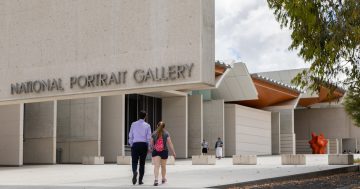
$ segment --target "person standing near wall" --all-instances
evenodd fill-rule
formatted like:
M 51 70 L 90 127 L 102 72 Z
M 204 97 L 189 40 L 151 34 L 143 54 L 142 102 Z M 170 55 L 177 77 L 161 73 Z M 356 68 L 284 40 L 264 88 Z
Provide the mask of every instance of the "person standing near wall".
M 149 145 L 151 137 L 151 130 L 150 126 L 145 120 L 148 114 L 144 111 L 140 111 L 139 114 L 139 120 L 135 122 L 132 123 L 131 126 L 129 134 L 129 143 L 131 147 L 132 165 L 133 176 L 132 181 L 133 185 L 135 185 L 137 181 L 137 174 L 138 176 L 137 167 L 138 163 L 140 160 L 139 167 L 139 185 L 143 185 L 143 178 L 145 171 L 145 161 L 147 154 L 149 150 Z
M 205 138 L 201 144 L 202 150 L 202 155 L 206 155 L 208 152 L 208 145 L 209 147 L 207 140 L 206 142 Z
M 157 127 L 156 131 L 152 134 L 151 142 L 150 143 L 153 150 L 152 153 L 152 158 L 154 165 L 154 174 L 155 178 L 154 182 L 154 186 L 158 186 L 158 181 L 159 169 L 161 165 L 162 183 L 163 184 L 167 181 L 166 176 L 166 165 L 168 157 L 168 147 L 169 147 L 175 159 L 176 155 L 173 144 L 171 140 L 170 135 L 165 129 L 165 123 L 161 121 L 160 121 L 157 126 Z
M 222 158 L 222 154 L 223 142 L 222 142 L 220 137 L 218 137 L 218 139 L 216 143 L 215 144 L 216 156 L 219 160 L 220 159 Z

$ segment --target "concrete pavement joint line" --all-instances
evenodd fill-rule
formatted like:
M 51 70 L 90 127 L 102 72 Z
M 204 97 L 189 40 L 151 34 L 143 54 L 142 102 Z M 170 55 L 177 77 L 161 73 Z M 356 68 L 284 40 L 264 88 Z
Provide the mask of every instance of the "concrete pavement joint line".
M 231 184 L 223 185 L 208 187 L 209 188 L 218 188 L 222 189 L 222 188 L 226 189 L 232 187 L 242 187 L 255 184 L 260 185 L 260 184 L 264 184 L 270 182 L 277 182 L 290 180 L 295 179 L 306 179 L 314 177 L 324 176 L 328 176 L 340 173 L 344 173 L 355 172 L 360 171 L 360 165 L 353 165 L 353 166 L 337 168 L 333 169 L 317 171 L 313 172 L 297 174 L 293 175 L 283 176 L 272 178 L 263 179 L 250 181 L 246 182 L 235 183 Z

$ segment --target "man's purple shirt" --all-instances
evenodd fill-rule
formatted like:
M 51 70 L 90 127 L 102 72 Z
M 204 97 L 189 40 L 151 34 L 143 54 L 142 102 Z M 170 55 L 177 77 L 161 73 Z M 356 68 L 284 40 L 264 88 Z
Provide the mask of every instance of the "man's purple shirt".
M 151 137 L 151 132 L 150 125 L 143 120 L 144 119 L 140 119 L 137 121 L 132 123 L 131 126 L 129 134 L 129 143 L 131 147 L 135 142 L 147 142 L 149 145 Z

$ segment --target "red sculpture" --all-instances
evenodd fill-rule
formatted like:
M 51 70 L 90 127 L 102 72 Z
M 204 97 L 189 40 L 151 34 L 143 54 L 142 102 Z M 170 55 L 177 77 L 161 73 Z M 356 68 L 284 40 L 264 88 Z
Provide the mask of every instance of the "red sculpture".
M 312 149 L 312 153 L 315 154 L 325 154 L 326 152 L 326 147 L 328 142 L 329 141 L 325 139 L 323 134 L 321 134 L 318 136 L 317 137 L 315 133 L 311 133 L 312 137 L 312 138 L 309 142 L 310 145 Z

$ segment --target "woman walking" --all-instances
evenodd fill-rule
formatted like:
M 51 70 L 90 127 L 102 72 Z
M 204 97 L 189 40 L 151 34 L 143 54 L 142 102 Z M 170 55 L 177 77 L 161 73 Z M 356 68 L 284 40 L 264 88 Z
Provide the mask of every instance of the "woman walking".
M 163 184 L 167 181 L 166 176 L 166 164 L 168 157 L 168 146 L 174 157 L 175 158 L 176 158 L 176 154 L 169 134 L 164 128 L 165 128 L 165 123 L 161 121 L 157 124 L 157 128 L 152 135 L 151 142 L 150 141 L 152 148 L 153 146 L 152 156 L 152 160 L 154 164 L 154 175 L 155 177 L 154 186 L 158 186 L 159 167 L 160 168 L 161 166 L 162 184 Z

